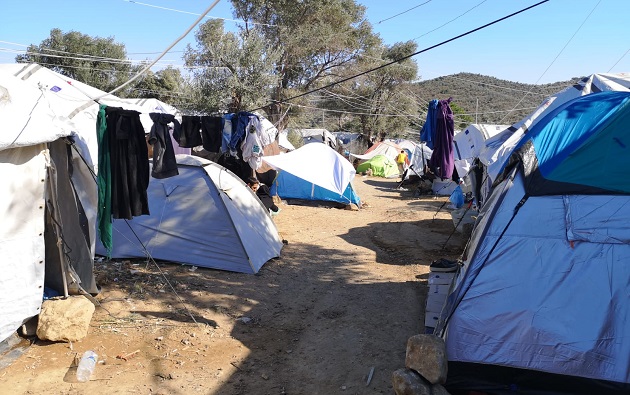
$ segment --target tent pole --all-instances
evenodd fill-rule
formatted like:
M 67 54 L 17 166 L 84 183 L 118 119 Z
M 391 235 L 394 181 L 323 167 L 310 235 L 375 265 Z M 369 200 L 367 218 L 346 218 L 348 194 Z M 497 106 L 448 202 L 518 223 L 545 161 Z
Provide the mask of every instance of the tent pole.
M 64 259 L 65 254 L 63 250 L 63 241 L 61 237 L 61 227 L 57 221 L 53 220 L 53 226 L 55 227 L 56 233 L 57 242 L 56 242 L 59 252 L 59 256 L 60 266 L 63 284 L 64 297 L 66 298 L 69 296 L 66 271 L 67 269 L 64 264 L 65 260 Z M 49 214 L 53 219 L 53 209 L 56 209 L 58 207 L 57 202 L 56 192 L 56 188 L 53 188 L 53 183 L 52 179 L 53 167 L 52 162 L 48 170 L 48 183 L 52 209 L 49 210 Z

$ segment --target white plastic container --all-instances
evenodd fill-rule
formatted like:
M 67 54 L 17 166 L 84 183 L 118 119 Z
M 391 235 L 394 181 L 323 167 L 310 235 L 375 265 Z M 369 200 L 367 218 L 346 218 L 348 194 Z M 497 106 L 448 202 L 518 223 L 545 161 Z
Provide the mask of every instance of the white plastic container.
M 95 368 L 97 361 L 98 355 L 93 351 L 89 350 L 84 353 L 78 365 L 76 373 L 77 380 L 80 382 L 87 382 L 90 378 Z

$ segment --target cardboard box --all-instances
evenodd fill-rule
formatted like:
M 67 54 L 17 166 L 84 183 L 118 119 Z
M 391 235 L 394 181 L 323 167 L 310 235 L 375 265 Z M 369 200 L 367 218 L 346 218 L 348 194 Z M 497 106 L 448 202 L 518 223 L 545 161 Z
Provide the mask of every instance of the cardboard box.
M 434 294 L 432 294 L 427 298 L 425 311 L 434 312 L 441 312 L 446 300 L 446 295 Z
M 450 285 L 454 279 L 456 273 L 454 272 L 430 272 L 428 280 L 429 285 L 433 284 Z
M 435 328 L 437 325 L 439 317 L 439 313 L 425 313 L 425 327 L 430 327 Z
M 447 295 L 450 287 L 450 285 L 446 284 L 430 284 L 429 286 L 429 290 L 428 294 L 429 296 L 433 294 Z

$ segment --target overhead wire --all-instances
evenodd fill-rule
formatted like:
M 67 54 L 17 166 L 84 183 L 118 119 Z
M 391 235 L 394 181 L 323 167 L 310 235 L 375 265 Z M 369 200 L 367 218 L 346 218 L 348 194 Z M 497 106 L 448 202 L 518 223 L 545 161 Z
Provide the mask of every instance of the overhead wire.
M 500 18 L 481 26 L 441 42 L 408 55 L 379 66 L 351 76 L 342 79 L 323 86 L 285 99 L 272 101 L 270 104 L 281 102 L 287 102 L 339 84 L 356 78 L 386 67 L 438 47 L 488 27 L 504 20 L 508 19 L 521 13 L 541 5 L 549 1 L 550 0 L 544 0 L 535 4 Z M 254 109 L 253 111 L 264 108 L 264 106 Z
M 613 66 L 610 67 L 607 72 L 609 73 L 630 51 L 630 47 L 613 65 Z
M 602 1 L 600 0 L 597 3 L 584 19 L 577 29 L 569 39 L 558 53 L 547 67 L 538 78 L 534 84 L 535 85 L 537 84 L 556 61 L 564 51 L 569 44 L 581 29 Z M 526 93 L 515 105 L 515 109 L 529 94 L 530 93 Z M 499 122 L 500 123 L 512 112 L 508 112 Z
M 465 15 L 469 12 L 478 7 L 487 1 L 488 0 L 484 0 L 479 3 L 458 16 L 439 26 L 417 37 L 412 39 L 414 41 L 431 33 L 438 30 L 447 25 L 453 22 L 461 17 Z
M 171 11 L 185 14 L 194 15 L 199 15 L 201 14 L 181 10 L 154 5 L 146 3 L 143 3 L 131 0 L 121 0 L 125 2 L 141 5 L 148 7 L 154 8 Z M 260 23 L 248 21 L 243 21 L 225 18 L 211 16 L 207 16 L 207 18 L 212 19 L 217 19 L 234 22 L 239 23 L 248 23 L 252 24 L 273 27 L 278 26 L 273 24 Z
M 432 1 L 433 0 L 427 0 L 425 2 L 415 6 L 397 14 L 382 20 L 378 21 L 377 24 L 387 21 L 404 14 L 410 11 L 428 3 Z
M 108 94 L 112 94 L 126 86 L 142 75 L 148 70 L 172 48 L 188 34 L 205 16 L 211 10 L 218 4 L 219 0 L 215 0 L 190 26 L 183 34 L 179 37 L 168 47 L 153 61 L 142 70 L 140 71 L 133 77 L 118 87 L 109 92 Z M 103 96 L 94 99 L 95 101 L 107 95 L 101 95 Z

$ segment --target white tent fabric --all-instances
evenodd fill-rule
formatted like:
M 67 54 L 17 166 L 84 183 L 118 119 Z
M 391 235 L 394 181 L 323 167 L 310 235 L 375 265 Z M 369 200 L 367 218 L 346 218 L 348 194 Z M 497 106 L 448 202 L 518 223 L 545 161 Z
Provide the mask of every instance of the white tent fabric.
M 482 151 L 485 147 L 485 141 L 509 128 L 510 125 L 473 124 L 472 124 L 465 129 L 454 134 L 453 149 L 455 162 L 455 166 L 459 175 L 463 178 L 470 170 L 474 159 L 479 157 Z
M 294 132 L 298 134 L 303 138 L 304 144 L 314 143 L 315 142 L 324 143 L 330 146 L 335 149 L 339 146 L 340 141 L 329 131 L 326 129 L 319 129 L 315 128 L 311 129 L 304 129 L 297 128 L 293 129 L 287 129 L 287 132 Z
M 527 131 L 547 114 L 569 100 L 595 92 L 608 91 L 630 91 L 630 73 L 618 73 L 614 74 L 594 74 L 581 80 L 578 84 L 569 87 L 545 99 L 542 103 L 533 113 L 496 136 L 488 140 L 484 149 L 479 157 L 483 164 L 487 166 L 487 170 L 490 180 L 494 181 L 503 167 L 514 147 Z
M 143 113 L 166 113 L 174 115 L 181 115 L 180 111 L 176 108 L 155 98 L 119 98 L 118 100 L 122 103 L 126 103 L 137 107 L 143 110 Z
M 350 153 L 350 156 L 356 158 L 360 160 L 368 160 L 372 158 L 377 155 L 383 155 L 395 161 L 395 159 L 402 149 L 400 146 L 393 142 L 389 141 L 384 141 L 374 144 L 376 145 L 369 149 L 363 154 L 356 154 Z
M 63 101 L 43 87 L 37 88 L 0 69 L 0 116 L 3 120 L 0 135 L 0 172 L 2 179 L 0 186 L 0 306 L 0 341 L 6 338 L 28 319 L 38 314 L 42 301 L 45 273 L 48 269 L 48 258 L 59 252 L 57 246 L 52 247 L 58 251 L 48 252 L 45 232 L 46 224 L 46 207 L 52 207 L 56 219 L 64 236 L 75 240 L 66 240 L 68 245 L 78 246 L 84 236 L 78 226 L 73 228 L 71 218 L 63 216 L 64 210 L 75 203 L 75 192 L 79 197 L 90 229 L 94 229 L 96 214 L 96 185 L 83 161 L 72 150 L 72 184 L 74 188 L 71 196 L 65 194 L 70 183 L 67 163 L 59 163 L 57 168 L 47 144 L 72 135 L 77 143 L 82 140 L 75 124 L 62 116 Z M 81 251 L 88 260 L 92 257 L 89 245 Z M 76 150 L 89 159 L 90 154 L 79 146 Z M 62 206 L 54 202 L 59 198 L 63 199 Z M 90 261 L 88 276 L 93 278 Z M 70 208 L 78 218 L 75 205 Z M 79 255 L 79 247 L 70 253 Z M 55 178 L 51 180 L 48 168 Z M 65 143 L 61 143 L 66 156 Z M 61 264 L 57 261 L 59 273 Z M 94 125 L 89 131 L 94 132 Z M 77 262 L 82 266 L 85 262 Z
M 400 148 L 409 150 L 412 154 L 414 152 L 415 148 L 419 143 L 416 143 L 406 139 L 398 139 L 393 141 L 396 145 L 397 144 Z
M 525 194 L 523 174 L 519 172 L 513 179 L 509 178 L 496 187 L 481 213 L 470 241 L 462 273 L 457 277 L 454 294 L 463 294 L 447 325 L 446 344 L 449 361 L 474 362 L 512 366 L 554 373 L 630 383 L 630 373 L 627 369 L 630 347 L 617 336 L 628 333 L 628 262 L 630 258 L 630 212 L 622 207 L 630 206 L 630 197 L 626 195 L 612 196 L 561 195 L 532 197 L 515 213 L 515 209 Z M 463 275 L 468 271 L 478 272 L 476 277 Z M 570 243 L 567 238 L 579 240 Z
M 343 195 L 348 185 L 352 180 L 357 172 L 349 161 L 325 144 L 307 144 L 297 149 L 286 154 L 263 157 L 263 160 L 275 169 L 283 170 L 288 172 L 311 183 L 330 191 Z
M 3 131 L 0 135 L 0 150 L 33 145 L 53 141 L 58 138 L 71 135 L 74 126 L 67 118 L 55 113 L 54 109 L 59 103 L 51 108 L 50 100 L 55 100 L 45 91 L 29 85 L 9 74 L 0 70 L 0 80 L 2 88 L 0 90 L 0 110 L 3 115 Z
M 408 178 L 412 175 L 416 175 L 420 176 L 424 175 L 424 169 L 427 162 L 431 157 L 433 151 L 423 143 L 417 144 L 412 152 L 409 168 L 413 170 L 407 172 L 406 178 Z
M 246 273 L 256 273 L 268 260 L 279 256 L 283 245 L 276 228 L 267 210 L 249 187 L 230 171 L 215 163 L 198 157 L 183 155 L 176 155 L 180 175 L 164 179 L 151 178 L 147 192 L 152 215 L 135 217 L 130 221 L 114 220 L 113 249 L 111 256 L 115 258 L 146 257 L 144 245 L 153 258 L 203 267 Z M 106 255 L 104 248 L 100 243 L 96 249 L 99 254 Z
M 122 99 L 96 88 L 62 75 L 37 64 L 0 64 L 0 70 L 11 74 L 31 86 L 37 88 L 41 87 L 41 94 L 50 100 L 55 101 L 54 112 L 56 117 L 70 120 L 73 125 L 73 130 L 94 131 L 99 105 L 91 99 L 105 95 L 99 101 L 100 103 L 129 110 L 134 110 L 141 113 L 140 118 L 146 133 L 149 133 L 153 123 L 148 114 L 152 112 L 161 112 L 160 107 L 168 113 L 175 108 L 155 99 Z M 98 153 L 96 133 L 81 133 L 81 141 L 77 141 L 77 144 L 84 146 L 84 153 Z M 85 157 L 89 164 L 97 165 L 97 157 Z
M 279 137 L 278 142 L 279 146 L 289 151 L 291 151 L 295 150 L 295 148 L 292 143 L 288 140 L 288 133 L 285 131 L 279 133 Z

